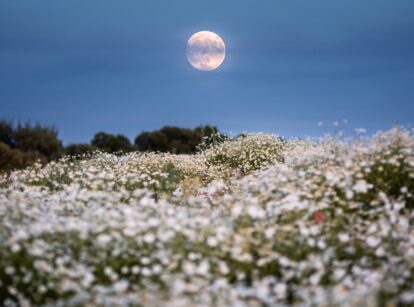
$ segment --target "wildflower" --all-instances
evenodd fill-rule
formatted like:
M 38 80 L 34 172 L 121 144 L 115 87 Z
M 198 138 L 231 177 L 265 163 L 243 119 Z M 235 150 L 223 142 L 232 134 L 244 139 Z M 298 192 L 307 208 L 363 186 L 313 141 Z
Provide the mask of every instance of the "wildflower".
M 313 219 L 316 224 L 321 224 L 325 222 L 326 218 L 325 213 L 321 211 L 318 211 L 313 214 Z
M 367 183 L 365 180 L 358 180 L 356 184 L 353 186 L 353 190 L 358 193 L 366 193 L 371 187 L 372 189 L 372 185 Z
M 210 247 L 214 247 L 217 246 L 218 242 L 216 238 L 214 237 L 210 237 L 207 239 L 207 243 Z
M 113 287 L 114 291 L 118 293 L 124 293 L 127 289 L 129 286 L 129 282 L 125 280 L 121 280 L 117 282 L 113 285 Z
M 342 243 L 348 243 L 350 239 L 350 237 L 348 233 L 342 233 L 338 234 L 338 240 Z
M 280 282 L 276 284 L 275 285 L 273 289 L 277 297 L 282 299 L 286 297 L 287 291 L 287 287 L 285 283 L 282 283 Z
M 381 241 L 376 237 L 372 236 L 368 236 L 366 240 L 367 245 L 371 247 L 377 247 Z
M 100 234 L 97 238 L 97 242 L 101 245 L 107 245 L 110 241 L 111 243 L 112 239 L 111 236 L 110 236 L 106 234 Z
M 152 233 L 148 233 L 144 235 L 143 239 L 145 243 L 152 244 L 155 240 L 156 238 L 154 234 Z

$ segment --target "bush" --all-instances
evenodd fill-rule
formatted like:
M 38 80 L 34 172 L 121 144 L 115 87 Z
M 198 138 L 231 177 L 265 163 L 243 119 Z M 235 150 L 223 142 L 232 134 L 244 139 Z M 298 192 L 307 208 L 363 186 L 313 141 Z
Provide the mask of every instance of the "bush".
M 34 162 L 39 160 L 44 163 L 60 158 L 64 152 L 62 144 L 58 137 L 57 130 L 53 128 L 42 126 L 39 123 L 33 126 L 28 123 L 15 126 L 10 122 L 4 120 L 0 122 L 0 140 L 1 144 L 0 159 L 0 170 L 9 170 L 19 168 L 23 168 L 32 165 Z
M 267 135 L 243 135 L 237 138 L 219 143 L 202 152 L 206 155 L 208 165 L 222 166 L 232 168 L 236 168 L 246 174 L 259 169 L 263 166 L 274 161 L 283 162 L 282 152 L 286 142 L 279 137 Z
M 128 138 L 120 134 L 116 135 L 109 134 L 104 132 L 98 132 L 91 141 L 91 145 L 95 147 L 104 152 L 112 153 L 121 152 L 129 152 L 134 150 Z
M 58 138 L 58 133 L 56 129 L 48 127 L 42 126 L 39 123 L 32 127 L 28 122 L 25 125 L 19 124 L 13 133 L 16 148 L 28 154 L 28 156 L 34 159 L 39 159 L 43 162 L 48 162 L 60 158 L 64 152 L 62 142 Z
M 78 144 L 72 144 L 68 145 L 65 149 L 66 154 L 73 157 L 79 157 L 87 155 L 97 150 L 98 149 L 94 146 L 86 143 L 82 143 Z
M 23 152 L 17 149 L 12 149 L 6 144 L 2 142 L 0 142 L 0 170 L 9 171 L 15 169 L 23 168 L 25 165 L 25 158 Z
M 218 133 L 212 133 L 211 135 L 203 137 L 202 140 L 202 141 L 197 147 L 198 151 L 204 151 L 208 149 L 218 145 L 226 141 L 229 141 L 230 139 L 227 135 L 223 134 L 216 132 Z
M 171 126 L 166 126 L 158 130 L 151 132 L 144 132 L 137 136 L 135 140 L 135 145 L 138 150 L 143 151 L 166 152 L 177 154 L 191 154 L 196 152 L 198 146 L 204 141 L 202 140 L 218 132 L 217 128 L 212 126 L 200 126 L 193 129 L 175 127 Z
M 5 120 L 1 120 L 0 123 L 0 142 L 1 142 L 7 145 L 12 148 L 14 148 L 15 144 L 13 137 L 13 126 L 11 122 Z
M 394 128 L 385 134 L 390 140 L 386 145 L 386 147 L 379 149 L 373 154 L 369 155 L 366 159 L 371 162 L 370 168 L 363 172 L 366 181 L 373 186 L 372 194 L 377 194 L 382 192 L 394 199 L 399 199 L 405 202 L 408 208 L 414 209 L 414 199 L 411 194 L 414 190 L 414 182 L 413 165 L 410 159 L 412 152 L 410 145 L 411 136 L 408 132 L 402 131 L 398 128 Z

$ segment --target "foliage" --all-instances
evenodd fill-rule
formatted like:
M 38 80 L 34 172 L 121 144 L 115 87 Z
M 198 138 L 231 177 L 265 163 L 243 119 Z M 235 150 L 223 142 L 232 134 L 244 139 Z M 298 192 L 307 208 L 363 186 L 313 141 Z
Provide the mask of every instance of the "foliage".
M 238 169 L 242 172 L 246 174 L 250 173 L 273 161 L 279 162 L 283 162 L 283 150 L 285 142 L 280 137 L 265 135 L 241 135 L 240 137 L 222 142 L 217 142 L 205 151 L 205 155 L 207 156 L 207 161 L 209 165 L 221 166 L 225 167 Z
M 2 142 L 0 142 L 0 170 L 7 171 L 18 169 L 24 167 L 25 159 L 23 152 L 17 149 L 11 149 L 9 146 Z
M 75 157 L 83 157 L 87 156 L 97 150 L 97 148 L 92 145 L 85 143 L 81 143 L 77 144 L 71 144 L 67 146 L 66 145 L 65 151 L 66 155 L 72 156 Z
M 151 132 L 144 132 L 137 136 L 135 140 L 135 145 L 138 150 L 141 151 L 168 152 L 176 154 L 189 154 L 197 152 L 197 146 L 202 143 L 203 139 L 208 137 L 213 134 L 216 134 L 218 131 L 216 127 L 208 126 L 200 126 L 193 129 L 182 128 L 169 126 L 166 126 L 158 130 Z
M 31 165 L 37 161 L 44 163 L 60 158 L 63 153 L 63 147 L 61 142 L 58 138 L 56 129 L 40 125 L 40 124 L 31 125 L 30 123 L 14 125 L 10 122 L 4 120 L 0 122 L 0 140 L 1 144 L 0 159 L 0 170 L 9 170 L 19 168 L 23 168 Z
M 203 137 L 201 143 L 197 146 L 197 150 L 201 152 L 211 148 L 226 141 L 229 141 L 230 139 L 227 135 L 217 132 L 215 132 Z
M 120 134 L 116 135 L 110 134 L 103 132 L 98 132 L 91 141 L 91 145 L 95 147 L 104 152 L 113 153 L 125 152 L 129 152 L 133 150 L 133 148 L 128 138 Z
M 24 152 L 34 153 L 33 154 L 34 157 L 39 158 L 45 162 L 48 162 L 52 160 L 57 159 L 62 155 L 63 151 L 63 146 L 61 142 L 58 138 L 58 133 L 56 129 L 40 125 L 40 124 L 33 125 L 33 126 L 28 123 L 25 124 L 18 124 L 13 134 L 14 139 L 16 148 Z
M 77 159 L 90 157 L 90 154 L 98 150 L 103 152 L 120 154 L 135 151 L 137 147 L 141 151 L 150 151 L 183 153 L 196 153 L 197 146 L 202 143 L 206 147 L 216 143 L 219 138 L 224 138 L 224 135 L 219 135 L 216 127 L 206 125 L 202 125 L 193 129 L 188 129 L 168 126 L 153 132 L 145 132 L 139 135 L 135 141 L 135 147 L 131 144 L 128 138 L 120 134 L 116 135 L 103 132 L 96 133 L 90 144 L 83 143 L 79 144 L 70 144 L 64 148 L 61 141 L 58 138 L 58 134 L 56 129 L 38 124 L 32 126 L 30 123 L 14 125 L 11 121 L 0 120 L 0 142 L 9 147 L 2 146 L 0 170 L 8 170 L 30 166 L 39 161 L 44 164 L 53 160 L 57 160 L 65 154 Z
M 4 120 L 0 120 L 0 142 L 1 142 L 7 145 L 11 148 L 14 148 L 15 146 L 15 142 L 13 136 L 13 124 L 9 121 Z

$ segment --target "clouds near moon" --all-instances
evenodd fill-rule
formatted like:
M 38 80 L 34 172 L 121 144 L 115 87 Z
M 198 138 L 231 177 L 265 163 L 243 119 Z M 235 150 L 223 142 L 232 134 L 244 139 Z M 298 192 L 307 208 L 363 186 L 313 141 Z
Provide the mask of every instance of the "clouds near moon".
M 213 70 L 217 68 L 224 62 L 225 56 L 226 51 L 224 42 L 220 36 L 215 33 L 208 31 L 201 31 L 192 35 L 189 39 L 187 43 L 187 48 L 186 52 L 187 58 L 190 64 L 195 68 L 202 71 L 209 71 Z

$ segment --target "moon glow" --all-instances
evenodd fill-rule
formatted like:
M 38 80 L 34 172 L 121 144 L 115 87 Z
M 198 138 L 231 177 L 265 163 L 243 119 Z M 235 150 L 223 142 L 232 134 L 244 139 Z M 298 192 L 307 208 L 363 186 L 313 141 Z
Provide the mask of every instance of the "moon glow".
M 213 70 L 217 68 L 224 62 L 225 56 L 226 51 L 224 42 L 220 36 L 215 33 L 208 31 L 201 31 L 192 35 L 189 39 L 187 43 L 186 53 L 189 63 L 195 68 L 202 71 L 209 71 Z

